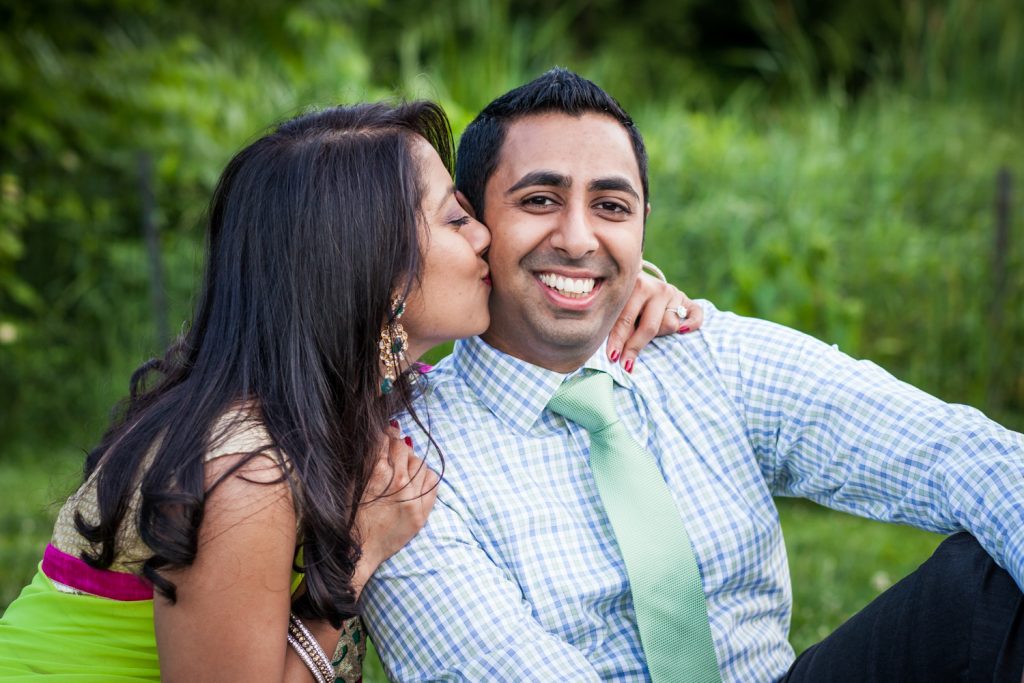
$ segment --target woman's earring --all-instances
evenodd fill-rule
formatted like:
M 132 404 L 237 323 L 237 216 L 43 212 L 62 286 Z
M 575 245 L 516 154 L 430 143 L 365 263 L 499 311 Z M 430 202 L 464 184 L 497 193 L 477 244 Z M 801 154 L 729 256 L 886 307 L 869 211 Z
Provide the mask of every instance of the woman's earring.
M 401 364 L 405 359 L 405 353 L 408 347 L 408 335 L 399 321 L 405 310 L 405 301 L 400 297 L 395 297 L 392 302 L 390 319 L 382 327 L 379 344 L 380 363 L 384 368 L 384 375 L 381 384 L 382 393 L 387 394 L 392 390 L 395 382 L 401 370 Z

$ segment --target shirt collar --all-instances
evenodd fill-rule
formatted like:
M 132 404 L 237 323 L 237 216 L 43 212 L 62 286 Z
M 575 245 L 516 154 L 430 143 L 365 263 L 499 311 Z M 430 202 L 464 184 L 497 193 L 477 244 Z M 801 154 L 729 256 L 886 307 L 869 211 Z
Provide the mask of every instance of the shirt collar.
M 632 389 L 634 383 L 622 367 L 607 358 L 605 343 L 577 370 L 567 374 L 557 372 L 534 365 L 495 349 L 477 336 L 456 342 L 453 353 L 454 368 L 480 402 L 502 421 L 520 432 L 528 432 L 543 414 L 547 404 L 564 380 L 588 370 L 602 371 L 610 374 L 615 382 L 626 389 Z

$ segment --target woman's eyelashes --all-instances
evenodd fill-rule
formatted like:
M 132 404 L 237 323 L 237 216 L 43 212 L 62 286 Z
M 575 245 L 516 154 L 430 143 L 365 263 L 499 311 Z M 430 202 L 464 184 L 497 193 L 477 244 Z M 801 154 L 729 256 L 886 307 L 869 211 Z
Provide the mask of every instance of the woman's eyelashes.
M 464 215 L 453 219 L 449 221 L 449 225 L 453 226 L 457 231 L 466 225 L 473 219 L 468 215 Z

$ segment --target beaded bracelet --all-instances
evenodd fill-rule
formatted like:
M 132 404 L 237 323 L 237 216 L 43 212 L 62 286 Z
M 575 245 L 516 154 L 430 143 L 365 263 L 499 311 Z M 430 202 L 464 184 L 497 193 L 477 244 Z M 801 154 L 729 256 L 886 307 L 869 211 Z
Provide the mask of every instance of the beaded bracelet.
M 333 683 L 335 678 L 333 668 L 328 657 L 323 649 L 307 628 L 294 614 L 290 613 L 287 638 L 288 642 L 310 671 L 316 683 Z

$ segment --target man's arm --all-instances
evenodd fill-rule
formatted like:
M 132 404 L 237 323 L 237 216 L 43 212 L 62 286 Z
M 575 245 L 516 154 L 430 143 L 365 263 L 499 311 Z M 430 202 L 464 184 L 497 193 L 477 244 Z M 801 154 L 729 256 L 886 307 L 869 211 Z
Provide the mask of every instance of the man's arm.
M 425 528 L 407 547 L 380 567 L 363 592 L 364 617 L 390 679 L 402 681 L 599 681 L 599 676 L 581 652 L 543 628 L 537 620 L 515 581 L 498 568 L 474 539 L 469 525 L 446 502 L 452 495 L 451 489 L 443 489 Z
M 736 354 L 726 365 L 740 369 L 729 378 L 744 413 L 748 431 L 771 488 L 776 495 L 801 496 L 839 510 L 884 521 L 909 524 L 924 529 L 947 533 L 963 529 L 972 533 L 992 556 L 1024 587 L 1024 435 L 1003 428 L 973 408 L 945 403 L 895 378 L 871 362 L 856 360 L 806 335 L 768 323 L 717 313 L 730 319 L 729 332 L 721 339 L 710 338 L 721 358 Z

